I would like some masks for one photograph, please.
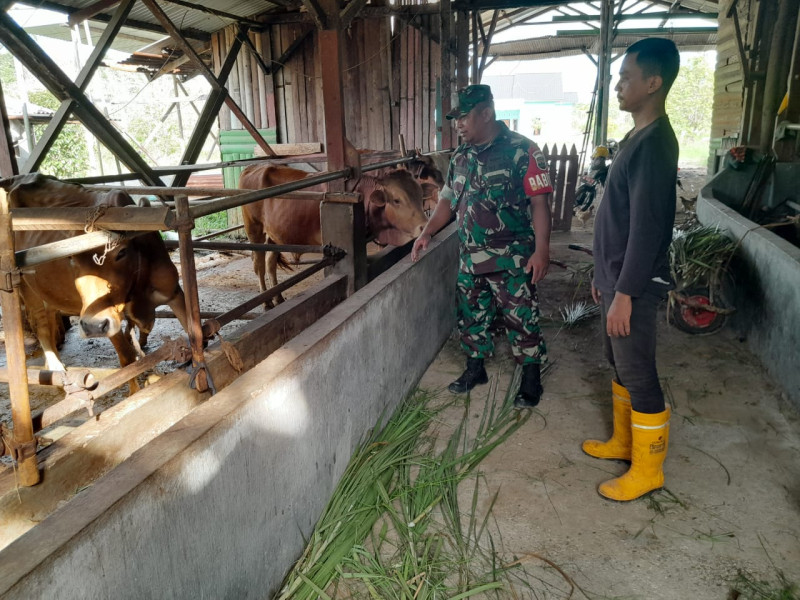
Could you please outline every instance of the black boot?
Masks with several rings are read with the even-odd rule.
[[[518,408],[532,408],[538,405],[543,391],[541,383],[540,365],[535,363],[531,363],[523,365],[523,369],[521,382],[519,390],[514,400],[514,406]]]
[[[473,389],[476,385],[488,383],[488,377],[484,365],[484,358],[467,358],[466,369],[459,378],[449,385],[448,390],[453,393],[464,393]]]

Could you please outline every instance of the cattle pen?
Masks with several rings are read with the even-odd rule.
[[[122,588],[128,596],[146,597],[159,588],[167,596],[223,596],[233,589],[273,589],[293,558],[360,438],[414,387],[452,328],[457,241],[451,228],[439,233],[425,257],[413,266],[406,257],[409,247],[389,247],[367,256],[363,207],[351,187],[361,173],[413,160],[405,145],[426,155],[456,146],[455,130],[446,119],[454,90],[478,78],[489,59],[468,32],[475,16],[446,2],[393,7],[309,3],[310,11],[282,4],[256,20],[243,12],[265,9],[244,3],[210,13],[197,3],[123,2],[68,9],[75,23],[102,16],[104,28],[75,76],[67,74],[12,17],[0,10],[0,42],[62,105],[26,159],[18,159],[6,136],[0,136],[0,172],[6,177],[36,173],[71,114],[116,161],[117,170],[74,180],[99,192],[121,188],[165,200],[149,208],[108,208],[101,216],[82,209],[14,209],[0,216],[0,269],[3,273],[3,322],[9,367],[0,375],[9,381],[14,430],[4,433],[2,446],[15,460],[15,467],[1,470],[0,597],[109,597]],[[187,338],[172,338],[142,359],[105,376],[78,368],[60,372],[26,367],[17,285],[20,271],[80,252],[102,254],[110,239],[106,231],[114,232],[111,241],[174,230],[188,317]],[[274,196],[320,200],[323,245],[238,244],[240,251],[317,252],[322,257],[286,281],[236,306],[201,312],[193,251],[226,243],[191,237],[193,222],[200,217]],[[117,39],[126,37],[128,26],[146,23],[171,39],[159,42],[169,59],[149,77],[170,76],[178,86],[186,73],[209,84],[205,102],[174,166],[150,165],[91,100],[87,86]],[[323,172],[291,184],[257,191],[236,190],[236,170],[261,161],[271,164],[324,163]],[[555,227],[569,227],[579,154],[552,146],[549,169],[557,188]],[[270,549],[269,568],[256,573],[255,563],[232,565],[209,589],[206,574],[222,548],[235,547],[262,562],[264,549]],[[163,361],[183,366],[111,406],[98,406],[99,397],[136,379]],[[73,236],[48,248],[13,250],[14,233],[24,227],[68,230]],[[31,414],[27,384],[48,385],[64,396],[59,402]],[[37,436],[80,411],[89,419],[37,451]],[[253,310],[301,279],[308,288],[262,314]],[[197,162],[215,124],[222,161],[205,165]],[[199,189],[189,177],[206,169],[222,169],[224,182]],[[246,138],[241,160],[226,160],[224,137]],[[363,165],[369,154],[353,155],[353,148],[384,149],[394,157]],[[98,551],[104,580],[90,576],[98,562],[85,559]],[[181,559],[190,546],[204,549],[190,564]],[[328,182],[327,193],[302,191],[307,186]],[[244,323],[222,338],[218,330],[227,323]],[[253,524],[251,532],[236,531],[233,522]],[[326,277],[309,285],[310,278],[324,269]],[[498,26],[496,15],[483,45]]]
[[[47,475],[40,486],[20,490],[26,509],[5,512],[10,526],[31,524],[26,517],[34,509],[27,499],[85,486],[87,465],[108,466],[108,443],[113,440],[115,458],[128,454],[123,462],[2,551],[4,565],[2,590],[11,596],[28,597],[42,591],[43,573],[62,559],[78,564],[87,547],[107,542],[86,538],[88,546],[76,542],[91,530],[110,533],[108,518],[119,508],[123,521],[142,510],[146,521],[134,525],[143,542],[161,547],[168,554],[141,558],[140,569],[165,563],[175,554],[155,538],[161,533],[177,542],[173,527],[197,529],[166,514],[163,527],[149,502],[138,510],[129,504],[148,486],[185,460],[192,482],[178,494],[208,507],[217,502],[200,491],[249,489],[248,497],[259,506],[267,506],[269,496],[304,498],[310,503],[297,514],[316,515],[324,498],[304,490],[321,480],[333,482],[362,431],[405,394],[421,374],[450,330],[450,288],[439,283],[447,279],[455,256],[454,238],[446,234],[420,265],[398,265],[346,300],[346,276],[336,275],[251,322],[229,339],[243,359],[241,376],[219,348],[211,344],[203,356],[220,390],[202,403],[196,390],[189,390],[185,372],[174,373],[127,400],[138,407],[119,405],[88,424],[87,437],[57,458],[55,451],[42,465]],[[287,527],[265,527],[272,540],[251,540],[288,556],[296,554],[302,541],[293,522],[278,515],[261,515]],[[151,427],[154,414],[162,424],[160,435],[137,451],[125,441],[146,423]],[[353,351],[353,344],[388,336],[399,342],[393,353]],[[403,347],[424,332],[431,347],[410,357]],[[425,314],[409,310],[422,289],[434,290]],[[70,579],[83,590],[68,590],[59,583],[61,593],[102,597],[103,591],[87,592],[83,576]],[[382,406],[358,406],[362,394],[383,398]],[[156,503],[188,515],[183,499]],[[219,509],[259,510],[220,498]],[[202,528],[217,540],[200,544],[211,551],[222,540],[211,526]],[[316,322],[281,349],[262,359],[312,320]],[[365,382],[360,375],[376,371],[388,374],[381,381]],[[338,374],[347,375],[334,392],[327,381]],[[217,458],[213,445],[199,451],[212,438],[223,445]],[[50,458],[61,463],[59,469],[48,471]],[[140,469],[145,462],[155,469],[149,475]],[[48,530],[52,525],[66,534],[63,538]],[[244,479],[222,483],[231,474]],[[231,459],[241,457],[243,472]],[[188,590],[188,581],[175,583]],[[329,313],[317,321],[314,314]],[[77,471],[67,475],[71,463]],[[336,437],[324,432],[337,429]],[[365,392],[364,386],[379,386]],[[252,486],[265,486],[257,492]]]

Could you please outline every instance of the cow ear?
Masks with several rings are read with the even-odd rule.
[[[435,184],[428,182],[421,182],[422,189],[424,198],[429,198],[438,192],[440,188]]]
[[[136,204],[139,207],[151,207],[151,204],[149,199],[146,196],[142,196],[137,199]]]
[[[369,199],[370,203],[379,206],[385,206],[387,199],[385,192],[382,190],[374,190],[370,195]]]

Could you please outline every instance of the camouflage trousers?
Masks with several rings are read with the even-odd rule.
[[[538,298],[535,286],[530,281],[530,276],[520,268],[477,275],[459,271],[457,282],[457,321],[463,349],[469,357],[487,357],[493,354],[494,346],[491,329],[495,319],[500,320],[505,327],[515,360],[520,364],[541,363],[547,361],[546,348],[539,324]]]

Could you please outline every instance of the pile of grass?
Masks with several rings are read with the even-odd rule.
[[[685,230],[675,230],[670,248],[670,265],[674,279],[680,288],[688,288],[699,284],[716,286],[720,281],[736,248],[736,243],[721,232],[718,228],[697,225]]]
[[[478,518],[480,474],[475,470],[484,458],[528,420],[532,411],[514,411],[510,396],[496,404],[496,386],[477,419],[470,419],[471,409],[468,398],[459,425],[444,439],[440,439],[437,417],[443,410],[455,410],[453,401],[443,402],[429,393],[419,392],[409,398],[384,427],[380,427],[358,448],[316,527],[301,558],[288,575],[277,598],[283,600],[354,598],[422,600],[440,598],[459,600],[477,595],[500,597],[501,591],[528,585],[519,561],[510,566],[502,566],[495,550],[496,536],[492,534],[491,510],[497,494]],[[474,478],[471,505],[465,512],[459,502],[459,484]]]

